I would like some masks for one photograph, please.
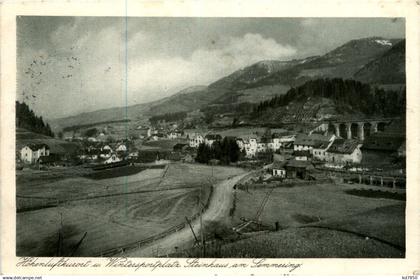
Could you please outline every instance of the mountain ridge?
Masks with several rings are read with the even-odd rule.
[[[63,118],[49,120],[53,129],[58,129],[75,123],[80,124],[100,119],[105,120],[121,119],[127,111],[129,119],[137,119],[158,114],[172,113],[182,111],[193,111],[209,105],[215,105],[227,102],[234,104],[242,102],[257,103],[265,99],[271,98],[275,95],[285,94],[292,87],[296,87],[310,80],[320,78],[355,78],[366,79],[363,74],[362,68],[370,68],[368,76],[373,76],[372,80],[376,80],[375,75],[381,75],[378,67],[373,66],[375,61],[380,60],[383,56],[398,60],[404,60],[405,52],[401,56],[401,49],[393,47],[405,39],[390,39],[379,37],[370,37],[352,40],[330,51],[323,55],[291,60],[263,60],[238,70],[211,83],[207,86],[192,86],[177,92],[171,96],[152,102],[133,105],[128,107],[103,109]],[[405,75],[399,75],[395,82],[405,83]],[[401,65],[400,61],[388,63],[390,65],[396,64]],[[391,50],[396,53],[386,55]],[[357,72],[358,77],[354,77]]]

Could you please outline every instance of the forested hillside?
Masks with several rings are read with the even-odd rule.
[[[16,124],[17,128],[23,128],[36,133],[52,137],[54,137],[54,134],[51,129],[48,123],[44,122],[42,116],[36,116],[34,112],[31,110],[27,104],[23,102],[21,103],[16,100]]]
[[[361,113],[367,116],[382,116],[387,117],[400,116],[405,113],[405,109],[406,99],[405,92],[387,91],[353,80],[333,79],[319,79],[306,82],[301,86],[295,88],[291,88],[285,95],[280,95],[266,101],[260,103],[253,108],[253,117],[259,117],[265,114],[265,112],[271,109],[290,105],[291,102],[299,104],[303,104],[312,99],[322,98],[330,101],[338,112]]]

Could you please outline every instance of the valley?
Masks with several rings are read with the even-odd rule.
[[[404,258],[406,254],[406,229],[405,216],[407,180],[406,175],[406,114],[405,39],[382,38],[377,36],[351,40],[325,53],[304,58],[260,60],[204,85],[193,85],[166,97],[151,102],[98,110],[61,118],[52,118],[45,121],[24,102],[16,102],[16,256],[106,257],[113,256],[133,257],[228,258]]]

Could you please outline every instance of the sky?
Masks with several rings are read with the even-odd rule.
[[[37,114],[49,119],[58,118],[101,109],[131,105],[153,101],[169,96],[187,87],[198,85],[206,85],[237,70],[262,60],[285,60],[323,54],[353,39],[377,36],[388,38],[405,38],[404,19],[379,18],[195,18],[161,18],[155,17],[143,18],[91,17],[40,17],[18,16],[17,21],[17,100],[26,102]]]

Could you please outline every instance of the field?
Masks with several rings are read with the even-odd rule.
[[[367,195],[353,195],[354,193],[363,194],[370,193],[366,190],[354,192],[354,188],[361,189],[366,188],[359,185],[346,185],[320,184],[307,186],[298,186],[290,188],[277,188],[273,190],[260,217],[260,221],[269,228],[274,229],[275,223],[279,223],[280,231],[262,234],[224,246],[220,254],[226,257],[348,257],[404,257],[405,249],[405,201],[400,200],[399,195],[378,197]],[[264,197],[269,190],[270,189],[255,189],[248,191],[236,191],[236,209],[232,219],[233,225],[242,223],[241,218],[254,219]],[[353,194],[347,194],[351,189]]]
[[[160,140],[145,142],[143,144],[140,148],[142,150],[154,149],[163,150],[168,150],[172,151],[174,146],[179,143],[187,144],[186,143],[188,142],[184,139],[162,139],[164,140]]]
[[[43,135],[34,133],[27,130],[21,128],[17,128],[16,133],[16,150],[19,151],[24,146],[28,144],[48,144],[51,153],[56,153],[60,154],[67,153],[71,153],[78,149],[79,145],[75,143],[68,142],[66,141],[53,138]]]
[[[141,240],[164,231],[172,226],[185,222],[185,216],[192,217],[198,210],[198,203],[201,189],[203,202],[209,197],[211,184],[241,172],[239,168],[213,167],[202,165],[172,164],[166,169],[148,169],[133,175],[99,180],[95,180],[78,176],[52,181],[45,180],[45,183],[31,184],[31,181],[23,180],[17,186],[17,197],[18,203],[29,203],[34,200],[60,200],[59,206],[43,208],[31,211],[22,211],[17,214],[17,256],[53,256],[57,254],[58,246],[58,233],[61,228],[63,238],[61,250],[61,255],[90,256],[99,254],[103,251]]]

